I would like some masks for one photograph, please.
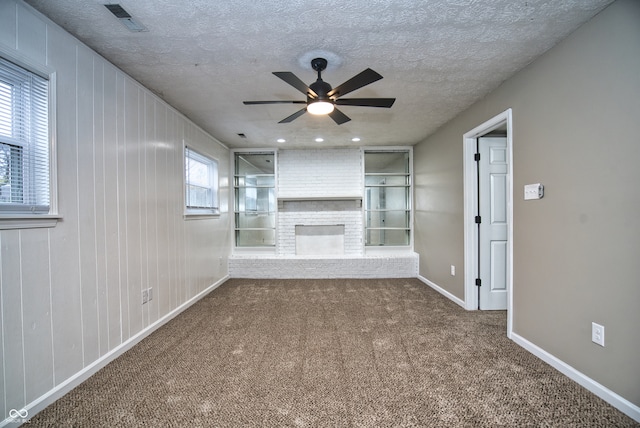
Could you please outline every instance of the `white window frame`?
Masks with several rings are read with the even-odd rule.
[[[56,137],[56,72],[40,64],[36,64],[20,53],[0,49],[0,56],[3,60],[8,61],[21,68],[26,72],[40,77],[48,81],[47,94],[47,133],[46,142],[48,146],[48,156],[45,160],[48,164],[48,194],[49,200],[48,211],[37,212],[28,204],[24,204],[24,209],[20,209],[20,205],[10,205],[0,206],[0,230],[7,229],[20,229],[50,227],[54,227],[59,219],[57,202]],[[6,139],[5,143],[12,143]],[[25,144],[31,144],[28,140]]]
[[[184,156],[184,212],[185,218],[197,218],[216,217],[220,215],[219,202],[219,165],[218,160],[194,149],[186,145],[183,150]],[[207,206],[189,206],[189,175],[188,162],[190,159],[205,165],[208,167],[209,182],[206,187],[198,186],[207,189],[211,191],[210,202]]]

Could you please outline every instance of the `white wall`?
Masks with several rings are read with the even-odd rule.
[[[6,417],[10,409],[21,409],[50,392],[190,300],[199,293],[227,276],[227,257],[230,251],[228,207],[228,150],[154,95],[54,24],[17,0],[1,0],[0,5],[0,51],[55,70],[57,79],[57,142],[59,211],[63,219],[53,228],[10,230],[0,230],[1,337],[0,416]],[[200,151],[219,159],[222,213],[218,219],[184,220],[183,215],[183,141]],[[142,288],[153,287],[153,300],[145,305],[140,304]]]

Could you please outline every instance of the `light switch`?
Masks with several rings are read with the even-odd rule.
[[[524,186],[524,199],[526,200],[541,199],[544,195],[544,186],[538,182],[534,184],[529,184]]]

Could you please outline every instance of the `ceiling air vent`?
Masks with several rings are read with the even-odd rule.
[[[104,6],[129,30],[132,32],[145,32],[149,30],[136,19],[131,15],[119,4],[105,4]]]

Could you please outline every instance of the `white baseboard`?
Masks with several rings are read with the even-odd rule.
[[[636,421],[640,422],[640,407],[634,404],[602,385],[577,370],[541,348],[515,333],[512,333],[511,339],[516,343],[553,367],[571,379],[587,389]]]
[[[512,332],[510,338],[516,343],[534,355],[547,363],[571,379],[610,404],[636,421],[640,422],[640,407],[636,405],[602,385],[570,366],[564,362],[516,333]],[[441,287],[418,274],[417,278],[438,292],[463,308],[465,308],[465,304],[463,300],[455,296]]]
[[[417,278],[438,292],[463,308],[465,308],[465,301],[457,297],[431,281],[420,275],[418,275]]]
[[[78,386],[101,369],[137,344],[156,330],[178,315],[182,312],[229,279],[229,275],[227,275],[215,283],[141,331],[80,371],[29,404],[23,409],[19,409],[20,412],[27,412],[27,418],[19,417],[19,421],[9,416],[0,423],[0,427],[4,427],[11,424],[16,425],[17,422],[22,423],[28,423],[28,419],[38,413],[57,400]]]

